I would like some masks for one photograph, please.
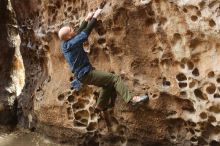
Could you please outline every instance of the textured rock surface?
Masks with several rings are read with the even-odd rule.
[[[93,112],[98,89],[93,87],[86,87],[78,93],[69,90],[69,81],[71,74],[61,52],[57,32],[62,25],[69,23],[74,26],[79,25],[89,10],[94,9],[102,1],[76,0],[33,0],[29,1],[23,0],[18,1],[14,0],[8,1],[2,0],[0,11],[8,12],[1,15],[1,25],[4,31],[0,40],[2,49],[0,74],[1,82],[0,110],[4,110],[5,105],[12,105],[14,97],[18,97],[18,113],[20,125],[38,130],[61,142],[72,142],[78,145],[168,145],[219,145],[220,133],[219,125],[220,83],[219,61],[220,50],[219,35],[220,18],[219,1],[215,0],[204,1],[200,0],[123,0],[119,1],[109,0],[97,26],[85,46],[93,65],[98,69],[114,72],[122,77],[133,93],[138,94],[148,93],[150,97],[150,102],[135,108],[127,105],[118,97],[114,109],[108,111],[99,116]],[[16,15],[5,8],[11,3]],[[19,30],[19,36],[15,33],[6,33],[10,31]],[[14,67],[19,62],[19,68]],[[17,22],[11,21],[15,18]],[[9,27],[15,25],[19,27]],[[19,55],[20,51],[23,58]],[[23,82],[25,77],[25,86]]]
[[[20,51],[20,45],[21,41],[20,36],[18,32],[18,29],[16,17],[15,13],[12,7],[11,1],[10,1],[5,0],[0,2],[0,18],[1,20],[0,25],[1,29],[0,40],[0,46],[1,50],[0,59],[0,81],[1,79],[0,86],[0,123],[4,123],[4,124],[13,122],[15,120],[14,113],[14,107],[16,108],[17,103],[15,102],[15,98],[21,94],[21,91],[24,86],[25,82],[25,78],[24,67],[22,57]]]

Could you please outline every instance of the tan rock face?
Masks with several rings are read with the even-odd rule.
[[[114,72],[121,76],[133,94],[147,94],[151,97],[149,102],[137,107],[132,107],[124,103],[120,97],[117,98],[114,108],[97,116],[94,112],[95,101],[98,96],[98,91],[96,87],[86,85],[79,93],[69,90],[70,71],[61,51],[57,32],[61,26],[68,24],[75,26],[79,25],[89,11],[96,8],[100,4],[100,0],[91,1],[87,0],[47,0],[15,1],[11,1],[16,16],[21,43],[20,47],[22,58],[12,63],[18,70],[24,63],[24,69],[18,71],[17,78],[24,70],[26,75],[21,75],[20,79],[25,78],[25,84],[23,88],[23,80],[19,81],[14,78],[15,87],[19,87],[19,91],[23,89],[21,94],[18,98],[19,102],[19,120],[21,124],[30,128],[35,127],[49,136],[53,137],[62,142],[71,141],[78,145],[173,145],[219,145],[219,123],[220,119],[219,114],[220,94],[219,86],[220,82],[219,61],[220,52],[219,35],[220,18],[219,1],[213,0],[206,1],[202,0],[123,0],[119,1],[113,0],[108,1],[97,25],[85,46],[91,61],[96,69]],[[7,59],[0,54],[1,64],[5,65]],[[4,49],[5,52],[13,56],[9,49]],[[5,25],[8,21],[2,21],[1,25]],[[6,42],[2,36],[0,42]],[[1,88],[7,86],[1,82]],[[3,73],[8,76],[9,71]],[[1,48],[10,48],[8,45]],[[0,75],[3,81],[4,74]],[[8,97],[0,97],[1,100]]]

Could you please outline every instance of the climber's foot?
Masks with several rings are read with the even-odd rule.
[[[144,96],[134,96],[130,101],[131,104],[134,105],[142,103],[149,100],[149,97],[146,95],[142,95]]]

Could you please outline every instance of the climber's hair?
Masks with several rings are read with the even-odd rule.
[[[71,28],[71,26],[70,25],[67,25],[63,26],[59,29],[58,34],[59,39],[64,41],[67,40],[67,35],[69,32]]]

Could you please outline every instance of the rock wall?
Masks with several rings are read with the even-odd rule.
[[[16,123],[16,114],[15,114],[17,103],[16,97],[20,95],[22,90],[25,83],[25,78],[24,67],[22,57],[20,51],[20,47],[21,39],[18,31],[18,27],[15,13],[12,6],[11,1],[10,1],[5,0],[0,2],[0,17],[1,21],[0,24],[1,29],[0,40],[0,46],[1,50],[0,59],[0,96],[1,94],[0,101],[0,123],[4,124],[11,123]]]
[[[219,38],[220,12],[219,8],[220,2],[215,0],[206,1],[202,0],[123,0],[119,1],[109,0],[99,21],[85,46],[92,63],[97,69],[113,72],[120,75],[134,94],[147,94],[151,97],[149,102],[137,107],[133,107],[125,104],[119,96],[116,100],[115,107],[100,115],[94,114],[95,101],[98,95],[99,89],[93,86],[85,87],[79,92],[75,92],[69,89],[69,81],[72,76],[60,50],[60,42],[57,36],[57,32],[62,25],[69,24],[77,27],[89,11],[94,10],[101,1],[77,0],[33,0],[29,1],[23,0],[18,1],[10,0],[16,14],[17,27],[21,41],[20,50],[24,67],[19,73],[25,72],[25,82],[24,87],[8,76],[11,74],[22,79],[24,75],[8,73],[13,69],[2,71],[9,62],[13,65],[12,59],[16,49],[11,49],[3,36],[0,40],[5,46],[1,46],[9,58],[1,57],[1,79],[6,82],[1,82],[1,87],[7,87],[8,80],[12,80],[19,89],[14,96],[18,98],[18,116],[20,125],[40,132],[61,142],[71,142],[76,145],[176,145],[219,145],[220,134],[219,123],[220,119],[219,115],[220,91],[219,55],[220,49]],[[11,16],[0,23],[7,30],[13,30],[7,24]],[[1,100],[9,99],[8,95],[1,93]],[[7,11],[3,4],[0,11]],[[9,35],[4,31],[5,36],[14,37]],[[22,94],[18,93],[22,87]],[[7,16],[1,15],[1,19]]]

